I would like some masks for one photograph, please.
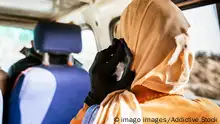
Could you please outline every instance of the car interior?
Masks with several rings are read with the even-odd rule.
[[[68,124],[83,106],[84,100],[90,89],[89,69],[95,57],[96,53],[108,47],[112,42],[115,37],[116,30],[120,21],[120,17],[123,11],[132,0],[35,0],[31,1],[23,0],[0,0],[0,66],[2,73],[8,74],[11,67],[18,61],[30,55],[30,51],[33,47],[42,57],[42,63],[38,65],[32,66],[20,73],[15,82],[6,103],[4,97],[5,92],[2,87],[7,87],[7,83],[0,84],[1,91],[0,98],[0,123],[5,124]],[[203,97],[211,100],[220,106],[220,24],[220,0],[172,0],[182,11],[192,27],[190,31],[195,35],[191,39],[197,43],[192,44],[195,50],[196,58],[195,64],[188,84],[185,89],[185,97],[192,99]],[[65,55],[65,59],[64,63],[55,63],[51,60],[60,59],[60,55]],[[3,82],[7,79],[1,77],[0,81]]]

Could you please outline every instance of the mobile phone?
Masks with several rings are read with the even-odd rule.
[[[124,57],[120,63],[119,61],[119,65],[118,63],[115,74],[117,75],[117,81],[118,81],[124,77],[127,73],[130,68],[131,68],[133,61],[133,55],[131,51],[128,47],[125,41],[123,40],[125,39],[119,39],[119,40],[117,39],[112,40],[115,42],[121,42],[119,43],[123,45],[123,48],[125,52]]]
[[[125,39],[120,39],[121,43],[122,42],[125,52],[125,56],[123,60],[124,66],[125,64],[124,71],[122,77],[123,78],[131,67],[133,62],[133,55],[131,51],[128,47],[125,41],[123,40]]]

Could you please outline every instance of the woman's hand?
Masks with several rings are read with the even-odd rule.
[[[118,81],[116,80],[117,78],[115,74],[116,69],[119,62],[122,62],[126,55],[131,55],[131,53],[125,53],[131,50],[127,50],[125,49],[129,49],[124,41],[118,41],[120,40],[116,41],[114,45],[112,45],[106,49],[98,53],[97,54],[89,72],[90,73],[91,85],[91,89],[85,101],[86,104],[90,106],[96,104],[100,104],[108,94],[116,90],[129,88],[133,80],[134,80],[135,74],[134,72],[130,70],[130,67],[122,78],[122,79]]]

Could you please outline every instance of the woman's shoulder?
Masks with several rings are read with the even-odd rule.
[[[194,116],[198,117],[203,114],[206,113],[214,113],[219,115],[220,117],[220,107],[216,104],[213,102],[209,100],[204,98],[194,99],[189,99],[182,96],[167,96],[146,102],[145,103],[141,105],[143,109],[143,110],[147,110],[148,112],[152,110],[152,107],[154,111],[163,111],[163,113],[166,113],[170,115],[177,115],[177,114],[182,116],[191,114]],[[176,111],[173,113],[169,112],[171,111]],[[164,107],[161,106],[166,106]],[[168,108],[170,109],[167,109]]]
[[[193,107],[199,109],[199,111],[203,112],[208,111],[216,111],[220,113],[220,108],[217,104],[210,100],[205,98],[199,98],[191,99],[183,97],[182,98],[178,98],[183,100],[182,103],[184,103],[189,107]],[[180,102],[181,104],[181,100],[179,100]]]
[[[217,104],[210,100],[205,98],[199,98],[191,101],[195,102],[200,106],[201,110],[206,111],[210,111],[212,113],[218,113],[219,117],[220,115],[220,108]]]
[[[185,102],[186,104],[187,102],[186,107],[187,107],[192,110],[196,110],[198,113],[198,117],[201,118],[218,118],[219,120],[219,124],[220,122],[220,108],[217,104],[210,100],[205,98],[201,98],[191,99],[183,98],[183,99]]]
[[[217,104],[210,100],[205,98],[201,98],[193,100],[193,101],[197,102],[200,106],[201,109],[200,110],[202,113],[200,117],[204,123],[209,123],[211,122],[213,124],[219,124],[220,122],[220,108]]]

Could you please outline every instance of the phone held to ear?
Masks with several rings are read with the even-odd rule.
[[[91,85],[91,89],[88,95],[85,100],[85,103],[90,106],[96,104],[100,104],[108,94],[114,91],[123,89],[130,90],[130,87],[133,81],[135,76],[135,72],[131,70],[130,69],[131,66],[133,61],[133,56],[130,50],[123,39],[115,39],[113,40],[114,44],[103,50],[98,53],[97,54],[93,63],[89,71],[90,75]]]

